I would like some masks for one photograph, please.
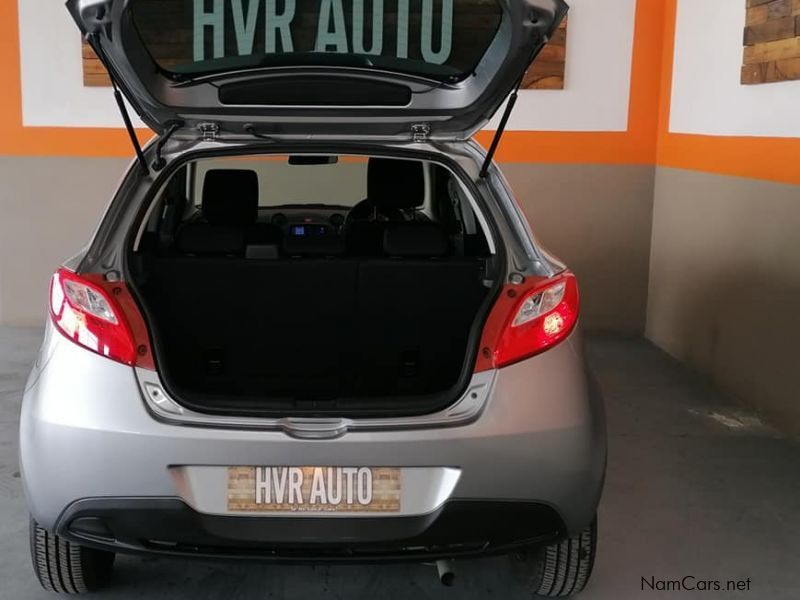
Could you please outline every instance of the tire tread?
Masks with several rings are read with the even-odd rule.
[[[567,597],[581,592],[587,584],[592,572],[596,551],[597,523],[596,518],[591,525],[576,535],[542,549],[535,555],[527,558],[533,561],[533,569],[529,579],[529,587],[534,596],[543,597]]]
[[[68,541],[40,527],[34,520],[30,521],[30,547],[32,563],[37,578],[43,588],[48,591],[67,594],[80,594],[98,590],[108,578],[113,567],[114,553],[83,547]]]

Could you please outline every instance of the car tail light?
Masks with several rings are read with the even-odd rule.
[[[533,279],[523,285],[507,285],[494,306],[484,329],[476,370],[478,372],[509,365],[547,350],[566,338],[573,330],[579,315],[579,296],[576,278],[572,273],[566,272],[549,279]]]
[[[50,288],[50,312],[53,323],[63,335],[78,345],[123,364],[153,369],[154,364],[146,328],[141,315],[126,285],[122,282],[109,282],[101,275],[94,274],[78,275],[62,267],[52,277]]]

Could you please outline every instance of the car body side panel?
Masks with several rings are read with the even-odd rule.
[[[155,420],[147,410],[132,369],[82,349],[57,333],[48,334],[47,362],[34,369],[23,403],[20,453],[25,490],[32,515],[43,527],[52,527],[65,509],[79,499],[97,497],[175,497],[180,494],[168,469],[172,466],[208,465],[452,467],[462,471],[452,499],[528,500],[550,505],[559,512],[571,533],[581,531],[594,516],[605,472],[606,446],[602,401],[588,378],[581,350],[580,334],[576,331],[568,340],[545,353],[498,371],[496,386],[480,419],[468,425],[453,428],[348,433],[338,439],[314,441],[292,439],[283,432],[202,428],[166,424]]]

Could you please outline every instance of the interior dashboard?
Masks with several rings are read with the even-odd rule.
[[[289,205],[277,207],[260,208],[258,222],[267,223],[280,229],[285,237],[298,239],[314,239],[336,237],[340,235],[348,213],[352,207],[325,205]]]

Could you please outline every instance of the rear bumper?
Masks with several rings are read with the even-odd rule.
[[[524,504],[546,507],[556,515],[559,526],[546,528],[556,535],[577,534],[593,520],[604,480],[606,453],[605,425],[601,398],[587,375],[578,332],[569,340],[543,354],[498,371],[482,413],[471,422],[458,426],[411,429],[348,431],[334,440],[297,439],[283,431],[202,427],[162,422],[149,412],[132,369],[90,353],[57,335],[49,335],[25,392],[21,422],[20,445],[21,472],[31,515],[45,528],[65,527],[69,510],[92,498],[136,498],[146,502],[179,501],[180,508],[167,511],[182,523],[197,523],[200,531],[224,522],[248,524],[230,530],[247,532],[253,523],[267,529],[286,519],[294,523],[295,544],[313,543],[299,534],[320,519],[303,514],[288,516],[234,516],[225,512],[223,486],[210,483],[209,470],[232,465],[295,466],[364,466],[418,469],[422,474],[414,497],[436,498],[406,516],[419,523],[455,502],[474,502]],[[353,516],[325,516],[326,526],[356,532],[392,523],[392,517],[359,516],[359,528]],[[134,531],[140,517],[122,518],[124,539],[155,539],[148,530]],[[446,488],[435,475],[444,469],[459,472],[458,479]],[[175,478],[181,467],[203,476]],[[354,532],[351,542],[371,541]],[[164,551],[139,544],[138,551]],[[210,539],[207,547],[217,547],[219,540]],[[396,552],[398,538],[390,538]],[[204,540],[189,540],[189,547]]]
[[[285,562],[340,562],[411,561],[499,554],[551,542],[564,535],[565,528],[558,514],[550,507],[534,503],[451,500],[432,514],[412,517],[348,518],[271,518],[206,515],[196,512],[179,499],[105,499],[84,499],[70,506],[59,519],[55,529],[59,534],[80,544],[124,553],[150,553],[181,556],[261,559]]]

